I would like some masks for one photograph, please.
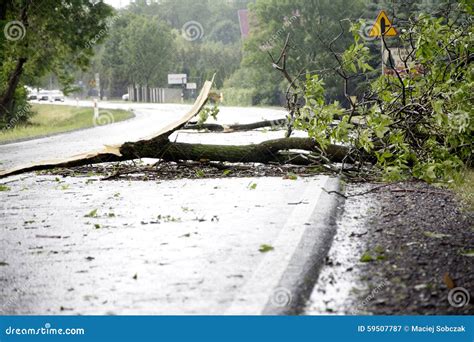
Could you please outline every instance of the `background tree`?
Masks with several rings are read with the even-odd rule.
[[[20,111],[26,95],[24,89],[19,87],[25,79],[31,80],[36,79],[51,71],[55,72],[61,80],[67,84],[72,79],[67,76],[68,65],[77,65],[81,67],[86,67],[92,55],[94,45],[101,42],[105,38],[108,27],[107,19],[113,14],[112,8],[101,1],[73,0],[66,0],[59,2],[52,0],[36,1],[24,0],[3,1],[0,10],[0,20],[2,20],[2,31],[6,35],[1,35],[0,48],[2,55],[0,61],[0,120],[4,126],[9,122],[16,112]]]
[[[349,18],[358,18],[364,15],[365,1],[358,0],[354,1],[331,0],[311,1],[298,0],[294,1],[284,0],[257,0],[255,4],[249,5],[252,21],[250,37],[245,43],[241,68],[250,69],[254,72],[246,74],[249,78],[244,80],[232,78],[227,85],[234,87],[246,85],[255,89],[254,103],[279,104],[285,91],[288,86],[278,73],[274,73],[269,62],[268,53],[278,54],[288,33],[290,33],[290,52],[287,65],[291,73],[296,74],[317,69],[324,71],[324,77],[328,90],[326,95],[328,99],[343,99],[342,84],[333,71],[334,62],[327,48],[331,41],[341,32],[340,21]],[[335,51],[342,52],[351,43],[351,37],[347,32],[349,21],[343,22],[344,36],[331,46]],[[234,77],[239,79],[243,73],[238,73]]]
[[[170,28],[164,23],[157,18],[153,17],[152,18],[134,17],[128,24],[123,33],[122,40],[120,47],[120,53],[124,61],[125,72],[133,83],[147,86],[157,84],[162,84],[167,80],[167,75],[170,71],[171,59],[173,52],[173,40]]]

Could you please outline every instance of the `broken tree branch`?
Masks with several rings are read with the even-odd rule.
[[[282,118],[282,119],[269,120],[265,120],[257,122],[246,124],[221,125],[219,124],[190,124],[186,125],[183,129],[190,130],[205,130],[213,132],[217,132],[228,133],[240,131],[247,131],[261,128],[270,127],[274,128],[276,127],[280,127],[286,124],[287,120]]]

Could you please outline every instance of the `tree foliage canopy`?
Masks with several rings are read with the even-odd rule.
[[[19,84],[26,84],[35,85],[39,78],[48,72],[54,72],[66,86],[72,81],[66,71],[74,64],[85,69],[93,53],[93,46],[104,40],[110,23],[106,20],[113,14],[112,8],[101,1],[65,0],[60,2],[52,0],[37,1],[25,0],[4,1],[0,7],[0,18],[3,33],[0,37],[0,119],[3,125],[8,125],[17,112],[24,112],[25,100],[24,89],[17,88]]]
[[[327,105],[324,99],[324,80],[317,74],[308,74],[300,86],[304,94],[305,105],[297,110],[296,127],[305,130],[324,147],[335,141],[353,146],[356,160],[362,164],[366,161],[372,160],[386,179],[395,180],[412,177],[432,182],[453,180],[465,164],[470,166],[473,146],[473,104],[472,91],[474,83],[472,5],[465,3],[449,9],[444,16],[438,17],[422,14],[406,23],[394,47],[389,48],[384,38],[385,47],[390,53],[387,73],[375,80],[360,98],[347,98],[351,103],[351,110],[344,109],[336,102]],[[334,58],[339,61],[337,70],[345,83],[370,70],[367,42],[361,37],[360,23],[352,26],[355,42],[342,54],[334,53]],[[400,50],[409,52],[401,59],[404,67],[400,68],[393,64],[394,55]]]

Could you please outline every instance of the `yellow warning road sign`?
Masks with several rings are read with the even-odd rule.
[[[373,37],[390,36],[396,36],[398,33],[395,28],[396,27],[393,27],[391,22],[388,18],[387,14],[382,9],[378,15],[376,20],[374,24],[369,32],[369,36]]]

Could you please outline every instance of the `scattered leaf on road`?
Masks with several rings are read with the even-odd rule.
[[[298,177],[297,176],[295,173],[289,172],[288,174],[283,177],[283,179],[296,180],[297,180]]]
[[[251,190],[255,190],[257,186],[257,184],[255,183],[250,183],[248,186],[249,189]]]
[[[84,217],[95,218],[97,217],[97,213],[98,209],[95,209],[93,210],[84,216]]]
[[[443,280],[446,285],[449,289],[452,289],[456,287],[456,286],[452,278],[450,277],[449,273],[445,273],[443,277]]]
[[[474,257],[474,250],[468,250],[466,251],[462,251],[461,254],[462,256],[473,257]]]
[[[368,252],[366,252],[361,256],[360,261],[361,262],[370,262],[374,261],[374,259],[370,253]]]
[[[274,247],[270,245],[266,244],[262,244],[259,249],[259,252],[266,253],[264,252],[268,252],[274,250]]]
[[[205,177],[205,172],[203,170],[199,169],[195,171],[195,173],[197,177],[201,178]]]
[[[426,231],[422,233],[427,237],[434,238],[443,238],[448,237],[451,235],[439,233],[432,232]]]

